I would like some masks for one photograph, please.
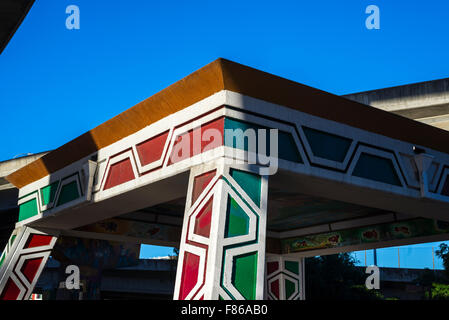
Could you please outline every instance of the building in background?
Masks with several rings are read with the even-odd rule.
[[[98,296],[94,298],[112,300],[135,299],[168,300],[172,299],[175,279],[176,275],[176,265],[177,261],[173,259],[142,259],[134,266],[109,269],[103,271],[99,280]],[[61,274],[61,266],[59,262],[51,258],[47,263],[46,267],[35,288],[34,292],[39,295],[44,300],[81,300],[88,299],[88,295],[86,281],[82,281],[80,290],[69,290],[65,288],[65,276]]]

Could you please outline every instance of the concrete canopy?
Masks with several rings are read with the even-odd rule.
[[[310,87],[224,59],[218,59],[113,118],[55,150],[33,163],[11,174],[6,178],[19,189],[39,179],[130,135],[155,122],[222,90],[227,90],[272,103],[281,105],[313,115],[410,143],[444,152],[449,154],[449,132],[365,105]]]
[[[45,179],[43,186],[52,184],[56,173],[71,167],[78,167],[90,160],[106,163],[99,154],[99,150],[115,149],[114,145],[124,140],[134,140],[134,136],[146,128],[156,125],[165,119],[170,119],[189,107],[222,92],[236,93],[240,98],[264,102],[253,108],[245,106],[246,102],[241,99],[239,107],[249,114],[264,114],[265,118],[289,126],[290,115],[282,118],[263,107],[263,103],[294,110],[312,117],[304,120],[307,127],[295,129],[303,162],[319,168],[328,168],[347,173],[356,169],[354,159],[364,155],[373,145],[364,145],[348,137],[338,140],[339,135],[334,132],[329,135],[330,143],[348,143],[345,157],[339,160],[317,154],[312,140],[328,139],[321,130],[316,131],[309,124],[315,118],[323,119],[334,126],[341,126],[340,132],[345,133],[351,130],[361,130],[369,135],[374,134],[375,145],[381,136],[391,140],[385,145],[379,145],[380,151],[390,157],[400,178],[400,183],[420,193],[420,179],[413,149],[415,146],[421,153],[431,149],[443,154],[449,153],[449,148],[445,142],[449,137],[448,132],[430,126],[285,79],[224,59],[218,59],[117,116],[9,175],[7,179],[21,190],[20,197],[24,198],[35,187],[29,187]],[[297,187],[296,196],[303,197],[308,194],[315,197],[315,203],[322,203],[326,198],[338,201],[337,207],[353,204],[363,206],[352,209],[356,211],[370,212],[371,208],[417,215],[424,210],[431,208],[430,217],[445,219],[446,196],[441,197],[445,183],[446,168],[443,163],[435,162],[431,184],[426,189],[432,188],[439,198],[429,204],[425,198],[417,197],[418,202],[405,203],[388,197],[391,187],[385,184],[380,187],[380,192],[386,192],[386,197],[378,195],[379,190],[368,193],[361,189],[339,191],[334,188],[344,190],[341,177],[331,183],[315,177],[302,187]],[[156,202],[140,201],[142,191],[138,188],[117,197],[96,206],[89,206],[93,212],[111,212],[106,216],[91,213],[86,221],[78,215],[70,224],[69,214],[65,215],[65,228],[74,228],[123,213],[119,206],[111,205],[124,197],[134,199],[133,204],[127,211],[151,207]],[[145,192],[153,188],[164,190],[164,184],[173,191],[170,197],[159,195],[156,199],[175,200],[185,194],[186,176],[173,177],[180,187],[173,189],[173,183],[159,182],[144,188]],[[287,182],[295,186],[296,180],[282,171],[271,179],[270,186]],[[213,108],[209,107],[198,111],[198,115],[211,113],[222,106],[235,107],[229,97]],[[317,215],[311,217],[317,221],[308,226],[352,218],[360,218],[365,215],[345,215],[337,219],[324,218],[320,222]],[[49,212],[60,211],[50,206],[37,209],[40,214],[45,210],[55,223],[46,226],[60,226]],[[275,232],[281,232],[291,228],[279,228],[285,222],[278,221],[269,227]],[[190,120],[187,113],[183,113],[175,128]],[[100,166],[91,168],[91,175],[99,175]],[[398,149],[395,140],[408,144]],[[274,212],[281,212],[279,202]],[[99,177],[90,177],[98,184]],[[86,192],[83,187],[79,186],[80,193]],[[38,219],[40,223],[49,219]],[[338,139],[332,141],[332,134]],[[115,206],[114,210],[107,209]]]
[[[9,259],[9,264],[17,264],[30,237],[50,235],[47,252],[58,235],[161,245],[180,246],[175,299],[261,299],[264,295],[264,265],[277,266],[267,282],[291,281],[290,291],[277,297],[301,297],[301,257],[402,244],[449,239],[449,161],[448,132],[223,59],[218,59],[119,115],[7,176],[8,180],[19,188],[19,220],[17,230],[24,227],[20,248]]]

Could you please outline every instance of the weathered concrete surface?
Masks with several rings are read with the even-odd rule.
[[[383,281],[400,282],[404,282],[411,283],[415,281],[427,271],[424,269],[399,268],[393,268],[381,267],[380,270],[380,280]],[[444,277],[444,271],[442,270],[432,270],[436,277]]]
[[[423,82],[393,87],[343,95],[345,98],[359,102],[409,118],[437,127],[447,130],[449,130],[449,78]]]
[[[177,260],[171,259],[140,259],[138,265],[130,267],[118,268],[104,271],[99,282],[99,289],[103,298],[105,293],[107,293],[106,298],[116,297],[125,298],[140,298],[163,299],[172,299],[177,265]],[[63,269],[59,270],[61,266],[59,262],[53,259],[49,259],[43,272],[36,286],[37,290],[57,291],[55,299],[73,299],[70,294],[70,290],[64,289],[64,284],[60,281],[64,281],[66,276]]]
[[[43,156],[46,152],[40,153],[26,156],[19,158],[0,162],[0,250],[2,250],[6,244],[13,230],[18,219],[18,214],[19,210],[18,205],[18,189],[7,181],[4,177],[14,171]]]
[[[6,176],[15,171],[34,161],[38,159],[44,155],[49,152],[40,152],[42,153],[33,154],[14,159],[4,161],[0,162],[0,191],[8,189],[16,188],[5,179]],[[0,206],[2,203],[0,200]]]

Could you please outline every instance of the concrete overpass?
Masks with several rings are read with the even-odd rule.
[[[449,78],[441,79],[374,90],[344,95],[343,97],[390,112],[418,121],[446,130],[449,130]]]
[[[37,154],[29,155],[14,159],[0,162],[0,247],[5,248],[6,243],[15,227],[15,224],[18,219],[19,209],[17,204],[18,194],[18,189],[8,182],[5,177],[11,173],[30,163],[47,153],[45,152]]]
[[[4,0],[0,2],[0,55],[6,47],[12,37],[28,13],[34,2],[34,0]]]

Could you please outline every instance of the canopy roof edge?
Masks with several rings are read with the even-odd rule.
[[[21,188],[122,139],[167,116],[177,112],[222,90],[227,90],[297,110],[354,127],[449,154],[449,132],[372,107],[249,67],[221,58],[207,65],[102,124],[6,177],[7,180],[17,187]]]

